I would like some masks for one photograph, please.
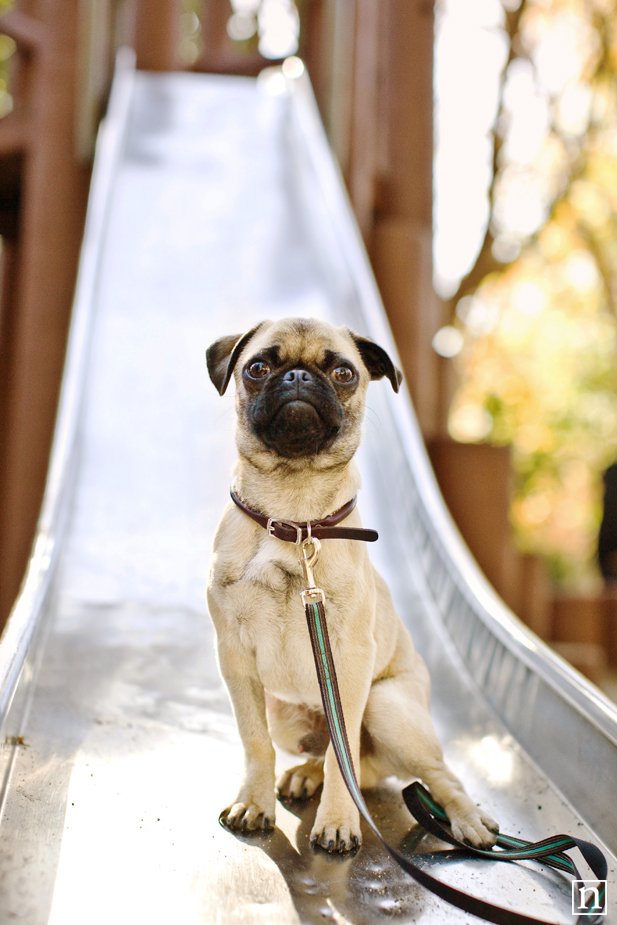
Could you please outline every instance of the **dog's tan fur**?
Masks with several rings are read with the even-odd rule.
[[[292,753],[310,755],[307,762],[284,773],[277,784],[280,797],[311,797],[323,780],[323,788],[311,839],[326,849],[344,851],[361,842],[359,815],[344,784],[331,745],[327,748],[320,694],[300,593],[304,586],[297,547],[272,537],[231,503],[226,508],[215,537],[208,596],[209,610],[216,629],[220,670],[228,688],[245,753],[245,774],[237,797],[222,815],[228,827],[244,830],[268,829],[275,821],[275,756],[272,740]],[[321,322],[292,319],[261,324],[231,355],[236,338],[219,341],[213,362],[235,364],[238,460],[234,478],[235,490],[250,507],[269,515],[299,522],[322,519],[356,495],[361,481],[353,458],[360,440],[367,387],[372,377],[350,331]],[[448,813],[455,835],[476,845],[494,844],[497,824],[477,808],[446,764],[429,715],[429,676],[393,606],[386,583],[370,564],[366,543],[339,539],[324,541],[314,577],[326,595],[328,625],[351,750],[365,788],[392,774],[404,779],[421,778]],[[348,358],[359,373],[359,386],[350,398],[344,398],[344,426],[326,451],[286,460],[265,447],[249,426],[250,399],[242,379],[242,365],[272,344],[277,344],[285,361],[319,364],[328,349]],[[357,508],[345,519],[345,526],[362,526]],[[212,375],[221,388],[221,371]]]

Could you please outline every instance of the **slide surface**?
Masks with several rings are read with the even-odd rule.
[[[99,142],[56,440],[40,527],[25,588],[0,644],[2,813],[0,828],[0,921],[39,925],[169,925],[417,922],[462,924],[473,919],[430,895],[402,872],[367,830],[361,851],[345,858],[311,850],[308,839],[317,804],[277,806],[277,829],[268,837],[238,837],[218,826],[218,813],[236,794],[244,759],[225,689],[218,674],[204,592],[213,533],[227,500],[234,457],[233,388],[221,399],[208,379],[203,350],[220,335],[244,332],[260,320],[302,314],[348,325],[394,351],[378,295],[340,180],[325,141],[306,77],[291,82],[274,69],[259,78],[134,73],[125,55],[117,74],[108,116]],[[359,503],[364,525],[380,531],[370,556],[389,583],[396,605],[432,673],[432,714],[448,760],[471,794],[510,834],[534,841],[563,831],[597,842],[609,853],[608,921],[617,922],[617,714],[613,706],[522,626],[493,594],[461,542],[445,510],[426,460],[408,398],[381,382],[371,385],[359,464],[364,478]],[[442,845],[418,831],[402,802],[400,781],[389,781],[367,795],[368,806],[389,840],[416,855],[435,875],[477,896],[553,922],[572,922],[570,881],[536,864],[509,865],[432,855]]]

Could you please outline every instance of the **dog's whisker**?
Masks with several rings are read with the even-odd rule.
[[[234,408],[230,407],[222,412],[214,421],[215,426],[218,422],[222,420],[234,412]]]
[[[381,420],[377,412],[373,409],[372,409],[367,405],[364,410],[363,420],[371,424],[379,435],[381,428]]]

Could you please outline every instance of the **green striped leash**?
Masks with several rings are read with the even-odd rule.
[[[386,841],[371,816],[364,800],[355,772],[348,739],[328,632],[325,610],[325,594],[315,585],[313,570],[321,548],[320,541],[309,533],[301,545],[304,553],[300,559],[308,587],[302,594],[324,710],[330,737],[343,778],[355,804],[368,825],[390,854],[409,875],[427,889],[458,908],[497,925],[555,925],[550,922],[502,908],[459,890],[433,877]],[[590,891],[587,900],[584,885],[582,895],[586,911],[577,916],[577,924],[598,925],[606,913],[606,894],[607,862],[602,852],[592,843],[565,835],[559,835],[533,843],[502,834],[498,834],[496,850],[476,849],[457,840],[448,828],[449,820],[443,808],[433,800],[429,792],[417,781],[403,789],[403,797],[410,812],[424,829],[469,856],[498,861],[510,861],[530,859],[541,860],[546,865],[570,875],[578,884],[584,884],[577,867],[565,851],[577,847],[599,883],[596,891]]]

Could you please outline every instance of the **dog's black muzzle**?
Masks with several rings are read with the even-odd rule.
[[[252,410],[252,420],[255,433],[267,447],[283,457],[294,458],[316,454],[325,449],[334,439],[339,432],[343,422],[343,410],[333,387],[321,377],[304,368],[293,368],[271,380],[257,398]]]

